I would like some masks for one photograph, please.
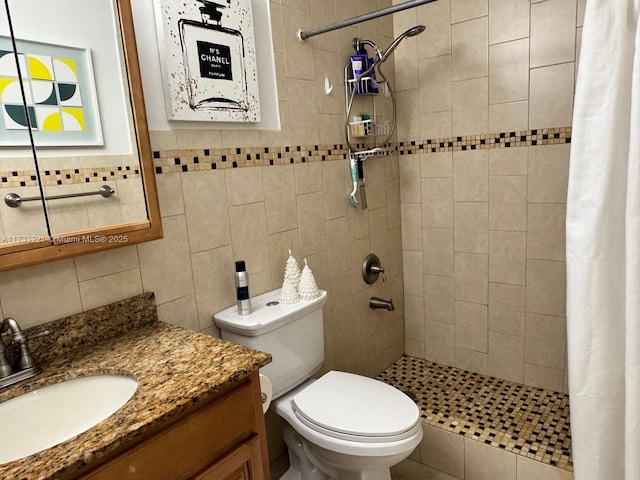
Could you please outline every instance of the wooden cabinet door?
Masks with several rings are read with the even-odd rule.
[[[257,408],[254,404],[254,391],[251,383],[247,382],[224,394],[218,399],[189,415],[137,445],[82,477],[83,480],[185,480],[191,477],[202,468],[233,449],[247,438],[252,438],[256,423]]]
[[[266,480],[262,470],[262,461],[259,437],[255,436],[253,438],[241,444],[212,465],[207,468],[192,478],[192,480]]]

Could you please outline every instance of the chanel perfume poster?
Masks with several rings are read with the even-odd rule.
[[[170,120],[234,122],[260,122],[260,113],[255,46],[251,0],[155,0],[156,20],[168,116]]]

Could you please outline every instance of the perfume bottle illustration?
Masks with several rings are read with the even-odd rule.
[[[193,110],[248,110],[248,94],[245,61],[244,39],[240,31],[222,26],[222,9],[230,6],[231,0],[214,1],[206,0],[196,0],[204,6],[200,6],[201,21],[181,18],[178,22],[181,46],[184,64],[189,105]]]

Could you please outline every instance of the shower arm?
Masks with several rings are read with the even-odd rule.
[[[378,10],[365,14],[341,21],[322,27],[305,31],[299,30],[297,34],[299,41],[305,41],[311,37],[346,27],[364,22],[411,8],[436,1],[437,0],[409,0],[409,1]]]

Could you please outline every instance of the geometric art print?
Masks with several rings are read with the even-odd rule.
[[[5,42],[0,44],[0,144],[9,145],[24,145],[24,132],[30,126],[37,145],[49,146],[54,145],[102,145],[102,140],[89,53],[88,50],[22,41],[18,43],[18,66],[13,51],[9,49]],[[23,89],[21,91],[18,68],[21,76]],[[26,112],[23,102],[23,94],[26,101]]]

